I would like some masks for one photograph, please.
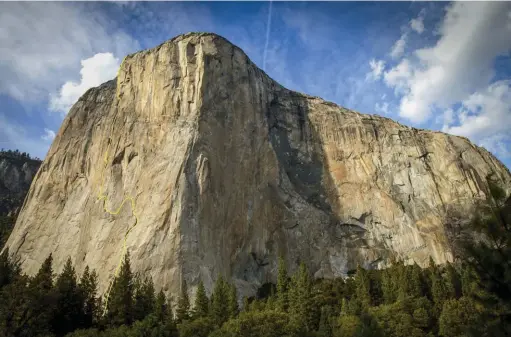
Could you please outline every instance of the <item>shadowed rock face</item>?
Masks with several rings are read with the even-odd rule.
[[[120,259],[125,232],[132,227],[126,238],[134,269],[151,275],[157,286],[176,293],[184,279],[193,289],[200,277],[210,290],[217,275],[222,274],[232,279],[242,295],[253,295],[259,285],[276,280],[276,259],[282,254],[291,270],[304,260],[316,277],[342,276],[359,264],[369,267],[383,267],[392,256],[425,265],[430,255],[439,263],[452,259],[442,222],[448,207],[468,211],[475,201],[489,193],[485,178],[490,173],[510,190],[511,174],[494,156],[463,138],[406,127],[386,118],[357,113],[322,100],[285,89],[256,67],[241,50],[215,34],[187,34],[175,38],[155,48],[126,57],[116,79],[88,91],[71,109],[36,177],[9,241],[10,252],[19,257],[25,271],[33,275],[48,254],[52,252],[58,272],[69,255],[80,273],[87,264],[99,271],[101,290],[105,290]],[[117,214],[111,214],[130,196],[135,203],[126,202]],[[97,195],[106,195],[105,206]]]
[[[4,153],[0,153],[0,216],[10,215],[15,216],[22,204],[25,196],[29,188],[33,178],[37,171],[41,163],[39,160],[29,158],[18,155]]]

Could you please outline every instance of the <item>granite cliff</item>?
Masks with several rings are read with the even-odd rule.
[[[449,210],[469,211],[474,202],[488,194],[486,176],[490,174],[509,191],[511,187],[511,173],[490,153],[462,138],[442,133],[410,128],[383,117],[358,113],[318,98],[287,90],[254,65],[242,50],[215,34],[193,33],[179,36],[152,49],[127,56],[120,67],[117,78],[85,93],[67,115],[32,185],[7,245],[29,274],[34,274],[48,254],[52,252],[58,272],[69,255],[80,273],[87,264],[99,272],[101,290],[105,290],[122,255],[124,242],[130,253],[134,269],[151,275],[157,286],[176,293],[184,279],[193,290],[200,277],[210,290],[217,275],[222,274],[234,281],[242,295],[251,295],[263,283],[276,280],[276,257],[283,254],[290,270],[303,260],[316,277],[343,276],[360,264],[367,267],[384,267],[391,257],[426,264],[430,256],[440,263],[450,260],[452,256],[443,223]]]

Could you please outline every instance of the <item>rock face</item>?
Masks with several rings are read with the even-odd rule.
[[[382,117],[357,113],[320,99],[285,89],[256,67],[240,49],[217,35],[193,33],[177,37],[153,49],[130,55],[122,62],[117,78],[85,93],[68,114],[37,175],[7,245],[28,273],[34,274],[48,254],[52,252],[58,272],[69,255],[80,273],[87,264],[99,272],[101,290],[105,290],[122,256],[124,243],[129,251],[134,269],[151,275],[157,286],[176,293],[184,279],[193,290],[200,277],[209,290],[219,273],[232,279],[242,295],[252,295],[260,284],[276,280],[277,256],[283,255],[291,271],[303,260],[316,277],[342,276],[359,264],[369,267],[383,267],[392,256],[425,265],[431,255],[438,263],[452,259],[442,222],[449,208],[469,210],[475,200],[489,193],[485,177],[490,173],[510,191],[511,176],[507,168],[488,152],[459,137],[407,127]]]
[[[19,209],[31,184],[32,180],[41,164],[41,161],[29,158],[16,153],[0,152],[0,216],[11,215],[15,215]]]

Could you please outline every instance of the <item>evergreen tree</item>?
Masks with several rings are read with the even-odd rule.
[[[239,312],[238,301],[237,292],[236,288],[234,284],[230,284],[228,287],[228,295],[227,299],[228,303],[228,307],[229,317],[233,318],[237,316]]]
[[[452,297],[456,298],[460,298],[462,295],[462,290],[461,277],[458,272],[451,263],[447,263],[446,267],[447,275],[447,284],[448,290],[451,296]]]
[[[229,293],[227,284],[222,276],[221,276],[216,280],[213,292],[211,298],[211,315],[214,321],[220,326],[229,319],[229,310],[228,303],[226,300],[228,297],[228,293]]]
[[[321,314],[318,331],[317,334],[318,337],[332,337],[333,335],[331,321],[332,315],[333,317],[332,308],[329,305],[321,307]]]
[[[446,285],[446,281],[443,277],[441,271],[438,267],[434,262],[430,256],[430,266],[429,266],[431,281],[431,294],[432,300],[434,304],[434,309],[436,314],[439,315],[442,309],[444,302],[451,297],[448,286]]]
[[[36,275],[29,281],[26,306],[23,313],[25,323],[32,335],[47,335],[51,329],[51,323],[56,307],[56,303],[55,294],[53,290],[53,259],[51,253],[43,263]]]
[[[181,293],[178,299],[178,304],[176,312],[176,322],[179,323],[190,318],[190,305],[187,284],[185,280],[183,280],[181,291]]]
[[[357,298],[363,306],[363,307],[368,308],[371,304],[371,300],[370,291],[371,287],[370,280],[368,273],[365,269],[358,266],[355,277],[356,291],[356,296]]]
[[[154,311],[155,299],[155,292],[153,283],[150,277],[143,279],[137,275],[134,287],[134,320],[142,320],[149,314]]]
[[[511,198],[506,191],[496,184],[492,177],[488,177],[489,193],[489,198],[476,209],[475,217],[470,225],[470,229],[476,232],[478,239],[465,239],[461,244],[465,259],[475,276],[474,280],[480,290],[472,294],[480,304],[487,308],[487,321],[497,320],[495,326],[501,330],[492,332],[496,334],[511,335],[511,230]]]
[[[58,277],[55,284],[56,306],[56,310],[52,322],[53,330],[57,336],[62,336],[69,332],[81,327],[83,320],[83,313],[84,301],[78,285],[75,271],[70,258],[68,258],[62,272]]]
[[[481,328],[483,324],[480,319],[481,317],[472,300],[463,297],[458,300],[454,299],[447,300],[444,304],[439,320],[439,332],[440,336],[450,337],[453,336],[480,336],[482,333]]]
[[[394,303],[397,299],[398,295],[398,291],[397,287],[398,283],[395,276],[396,266],[392,266],[382,271],[382,287],[383,299],[384,303],[389,304]]]
[[[106,317],[109,325],[111,326],[130,325],[133,321],[133,300],[134,292],[133,275],[131,270],[129,253],[127,252],[123,260],[118,276],[114,278],[110,291],[108,295],[106,305],[107,309],[107,313]]]
[[[5,286],[13,282],[16,278],[20,276],[21,272],[18,264],[12,262],[9,256],[9,251],[8,246],[1,255],[0,253],[0,289]]]
[[[310,314],[311,284],[308,271],[306,265],[302,262],[297,272],[295,272],[292,278],[289,291],[289,314],[290,312],[292,323],[306,331],[311,331],[313,326],[313,320]]]
[[[286,312],[288,309],[288,283],[289,283],[287,271],[284,259],[281,256],[278,261],[278,265],[277,288],[277,306],[281,311]]]
[[[402,280],[402,283],[408,283],[408,289],[407,295],[414,298],[418,298],[426,295],[425,292],[425,286],[422,281],[422,271],[420,267],[415,263],[412,265],[407,267],[407,272],[404,274],[407,276],[405,280]]]
[[[198,285],[197,290],[194,306],[194,315],[193,313],[194,318],[204,317],[208,316],[209,310],[209,302],[203,282],[200,280]]]
[[[93,326],[97,321],[100,314],[99,310],[100,306],[97,291],[97,275],[95,271],[91,273],[89,268],[90,267],[86,266],[80,280],[79,287],[83,301],[83,320],[82,324],[81,324],[83,328],[89,328]]]
[[[30,325],[33,312],[33,302],[32,304],[28,286],[29,279],[24,275],[21,275],[12,282],[4,286],[0,291],[0,336],[32,336],[37,332],[31,324]]]

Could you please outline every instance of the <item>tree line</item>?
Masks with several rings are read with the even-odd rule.
[[[2,148],[0,151],[0,156],[2,156],[15,159],[23,159],[40,161],[42,160],[37,157],[32,158],[28,152],[20,152],[18,149],[14,150],[9,150],[11,149],[6,150]]]
[[[455,264],[437,265],[431,260],[427,269],[397,261],[391,267],[383,270],[368,270],[358,267],[352,278],[313,279],[305,263],[292,273],[287,270],[283,258],[279,259],[277,282],[261,288],[256,297],[239,299],[235,286],[219,275],[209,296],[202,282],[198,284],[194,303],[190,303],[185,282],[176,298],[156,291],[150,278],[132,272],[129,255],[125,256],[119,274],[114,279],[107,303],[98,293],[96,272],[87,268],[79,278],[69,258],[60,275],[54,275],[51,254],[45,261],[36,275],[30,278],[21,272],[18,264],[10,260],[7,250],[0,257],[0,336],[29,336],[108,337],[112,336],[191,337],[268,337],[272,336],[351,337],[387,336],[406,337],[439,336],[511,336],[511,200],[500,190],[494,190],[492,200],[477,209],[477,213],[470,225],[478,240],[459,240],[463,258]]]

